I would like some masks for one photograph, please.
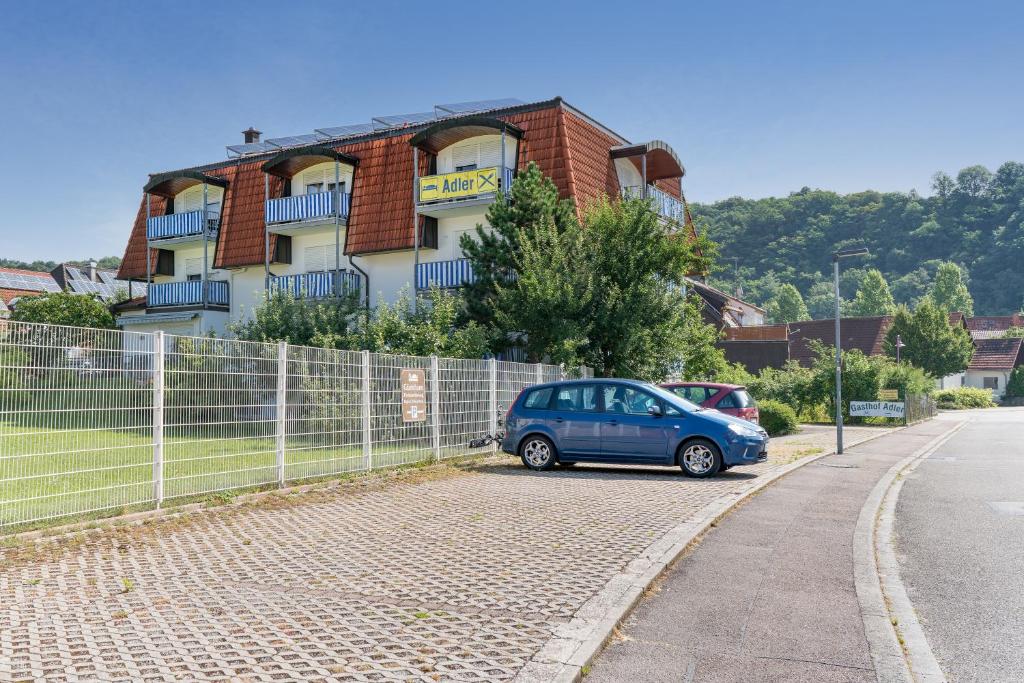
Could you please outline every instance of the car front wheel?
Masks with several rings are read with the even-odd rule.
[[[552,443],[545,437],[536,435],[527,437],[524,441],[520,449],[520,455],[524,465],[533,470],[541,471],[550,469],[555,464],[556,460],[555,449]]]
[[[722,458],[718,447],[711,441],[704,439],[695,439],[684,444],[679,455],[679,464],[685,475],[697,478],[706,478],[718,473],[722,466]]]

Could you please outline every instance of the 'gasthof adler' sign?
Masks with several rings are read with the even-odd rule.
[[[498,171],[495,167],[421,177],[419,181],[419,202],[426,202],[460,198],[484,194],[495,193],[498,189]]]
[[[401,404],[403,419],[405,423],[421,422],[426,421],[427,414],[426,405],[426,394],[425,371],[420,369],[402,369],[400,379]]]
[[[851,401],[849,413],[851,417],[878,417],[903,418],[905,414],[905,404],[902,402],[878,401]]]

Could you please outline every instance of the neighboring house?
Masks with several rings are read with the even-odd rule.
[[[49,272],[60,288],[67,292],[79,294],[94,294],[104,301],[109,302],[123,296],[130,298],[137,295],[144,295],[146,291],[146,283],[142,282],[117,279],[117,272],[98,269],[95,261],[91,261],[83,267],[69,263],[62,263]]]
[[[858,349],[866,355],[882,355],[885,337],[893,320],[892,316],[873,316],[871,317],[852,317],[840,319],[841,346],[844,351]],[[835,346],[835,323],[834,319],[791,322],[789,323],[790,357],[805,367],[811,366],[816,357],[813,348],[815,341],[827,346]]]
[[[966,319],[966,326],[974,340],[1000,338],[1012,327],[1024,327],[1024,316],[1020,312],[1007,316],[977,316]]]
[[[744,365],[749,372],[757,374],[766,367],[782,368],[789,358],[790,347],[789,342],[789,324],[779,324],[744,327],[731,327],[723,330],[724,337],[718,344],[728,361]]]
[[[752,304],[711,286],[700,280],[693,278],[687,278],[687,286],[703,300],[702,315],[705,321],[722,329],[753,326],[763,326],[765,321],[765,310]]]
[[[1024,363],[1024,340],[1017,338],[1008,339],[994,338],[975,339],[976,348],[970,364],[964,376],[963,385],[966,386],[991,390],[994,398],[1000,398],[1004,395],[1009,376],[1014,368]]]
[[[0,267],[0,300],[3,304],[0,314],[4,317],[8,317],[12,308],[16,307],[17,301],[20,297],[40,295],[44,293],[61,291],[60,287],[50,273]]]
[[[553,180],[561,196],[574,200],[578,209],[601,195],[648,196],[667,223],[692,226],[688,221],[680,183],[685,170],[675,152],[663,141],[632,143],[559,98],[531,103],[508,100],[436,106],[426,113],[378,117],[366,123],[320,129],[304,135],[260,141],[260,131],[245,130],[245,144],[228,147],[228,160],[150,176],[119,273],[119,278],[152,282],[146,297],[117,306],[119,324],[137,331],[162,329],[186,334],[224,333],[230,323],[249,315],[269,291],[286,290],[303,297],[325,297],[355,291],[366,304],[395,300],[402,289],[457,288],[474,277],[460,247],[460,238],[486,223],[487,208],[508,189],[516,173],[532,161]]]

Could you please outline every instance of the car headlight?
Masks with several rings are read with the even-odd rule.
[[[756,429],[738,424],[734,423],[730,423],[727,428],[734,434],[738,436],[755,438],[760,436],[760,434]]]

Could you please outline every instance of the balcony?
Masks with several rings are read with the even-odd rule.
[[[203,219],[204,211],[200,209],[195,211],[149,217],[146,223],[147,241],[152,242],[160,242],[161,249],[170,243],[187,243],[203,240],[205,227],[205,237],[215,240],[219,222],[218,212],[210,211],[205,212],[206,220]]]
[[[335,272],[331,271],[270,277],[269,289],[272,294],[281,291],[289,292],[296,298],[324,298],[340,294],[358,294],[361,288],[361,277],[358,273],[343,271]]]
[[[193,281],[175,282],[149,285],[147,296],[147,307],[196,306],[206,304],[211,306],[224,307],[229,306],[229,292],[228,281],[206,281],[206,296],[204,302],[204,283],[198,279]]]
[[[417,265],[416,272],[416,289],[428,289],[434,285],[440,288],[456,288],[474,281],[474,276],[471,264],[467,258],[433,262],[422,262]]]
[[[420,177],[418,180],[417,195],[418,212],[422,215],[446,217],[479,213],[481,207],[491,204],[499,192],[509,193],[515,170],[508,168],[490,167],[486,168]]]
[[[328,191],[266,200],[265,211],[266,221],[271,232],[283,234],[290,234],[301,230],[314,223],[333,222],[336,214],[342,225],[347,224],[352,194]]]
[[[685,221],[685,207],[681,200],[675,198],[654,186],[647,186],[647,198],[651,201],[656,212],[664,219],[683,225]],[[641,186],[624,186],[622,190],[622,198],[641,198],[643,195]]]

